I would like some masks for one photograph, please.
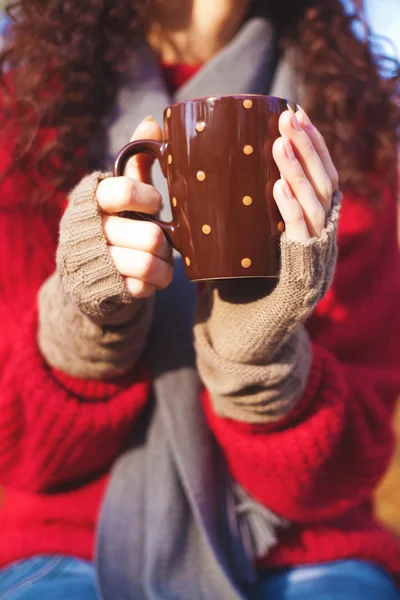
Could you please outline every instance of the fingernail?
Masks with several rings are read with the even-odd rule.
[[[143,118],[143,122],[150,121],[150,120],[154,120],[154,117],[150,115],[151,116],[147,116],[144,120]]]
[[[295,114],[293,113],[291,116],[291,124],[294,130],[298,132],[302,131],[302,128]]]
[[[293,160],[295,159],[295,155],[291,144],[289,140],[289,139],[284,136],[282,136],[284,142],[284,146],[287,157],[288,158],[291,160]]]
[[[314,127],[311,121],[306,113],[302,110],[301,113],[301,122],[303,126],[306,130],[312,131],[314,128]]]
[[[136,133],[140,131],[144,128],[145,128],[145,124],[151,120],[152,120],[152,117],[148,117],[144,119],[137,125],[137,126],[135,130],[135,134]]]
[[[292,191],[291,190],[285,178],[281,175],[282,184],[284,192],[288,199],[292,199],[293,197]]]

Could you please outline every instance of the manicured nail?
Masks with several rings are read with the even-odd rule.
[[[142,120],[138,125],[136,129],[136,131],[140,131],[141,129],[145,127],[145,123],[149,122],[153,120],[153,117],[149,116]]]
[[[295,156],[291,143],[287,137],[283,136],[282,137],[284,142],[284,146],[287,157],[288,158],[291,160],[295,160]]]
[[[286,180],[283,176],[281,176],[282,184],[284,192],[288,199],[293,199],[293,195],[291,190]]]
[[[295,114],[293,113],[291,116],[291,124],[294,130],[298,132],[302,132],[302,128]]]
[[[314,127],[311,121],[306,113],[302,110],[301,113],[301,121],[304,128],[305,129],[309,131],[313,131]]]

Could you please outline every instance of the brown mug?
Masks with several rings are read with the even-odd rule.
[[[129,157],[141,153],[149,153],[156,157],[167,180],[172,210],[172,221],[168,223],[147,214],[132,212],[129,217],[153,222],[160,226],[170,242],[182,255],[188,277],[191,281],[251,277],[277,277],[279,272],[279,237],[284,226],[273,196],[273,187],[280,175],[272,156],[272,144],[279,137],[278,122],[280,114],[287,109],[296,110],[296,104],[286,100],[262,95],[234,95],[209,97],[189,100],[173,104],[164,111],[164,142],[145,140],[130,142],[116,156],[114,172],[116,176],[122,175]]]

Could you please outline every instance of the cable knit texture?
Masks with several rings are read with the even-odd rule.
[[[269,280],[218,283],[202,296],[195,326],[195,339],[198,369],[212,397],[214,408],[219,415],[250,423],[260,423],[281,418],[293,407],[304,392],[312,360],[309,338],[303,324],[325,294],[332,280],[337,256],[336,236],[340,207],[341,194],[337,191],[333,198],[331,210],[324,230],[319,238],[314,237],[305,243],[289,241],[284,233],[281,239],[281,270],[278,283],[272,291]]]
[[[42,353],[49,365],[73,376],[89,379],[105,379],[123,374],[135,365],[143,350],[151,323],[153,303],[151,299],[134,300],[127,290],[122,277],[115,267],[108,249],[95,196],[99,182],[111,174],[95,173],[84,178],[70,195],[68,207],[60,223],[60,238],[57,256],[57,272],[44,283],[39,294],[39,323],[38,342]]]
[[[64,290],[75,306],[85,314],[102,323],[107,322],[107,318],[125,306],[130,306],[135,313],[136,308],[120,274],[116,269],[108,249],[102,226],[101,217],[95,197],[96,191],[100,182],[112,174],[96,172],[82,179],[70,196],[69,203],[60,224],[60,236],[57,254],[57,267]]]
[[[137,363],[143,350],[151,323],[153,300],[136,301],[134,313],[129,305],[129,318],[126,322],[125,310],[113,314],[116,322],[118,313],[121,319],[120,323],[101,325],[82,313],[67,296],[56,272],[43,285],[38,295],[39,313],[39,324],[38,341],[40,349],[48,364],[72,376],[87,379],[107,379],[124,374]]]

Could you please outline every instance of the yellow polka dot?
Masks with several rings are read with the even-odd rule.
[[[285,230],[285,225],[283,221],[280,221],[278,224],[278,229],[281,233],[282,232]]]
[[[177,201],[176,197],[173,197],[172,199],[172,203],[175,208],[177,205]]]
[[[173,159],[172,155],[169,155],[168,158],[168,164],[171,165],[173,161]]]
[[[202,228],[202,232],[207,235],[211,233],[211,229],[210,225],[206,224],[204,224]]]
[[[247,269],[248,268],[251,266],[252,262],[249,258],[244,258],[243,260],[242,258],[241,265],[242,267]]]
[[[203,132],[205,128],[205,122],[199,122],[196,124],[196,128],[197,132]]]
[[[253,104],[252,100],[248,99],[247,99],[243,101],[243,104],[244,108],[248,109],[252,108]]]
[[[246,195],[246,196],[243,197],[242,201],[245,206],[250,206],[252,204],[253,200],[251,196]]]
[[[168,118],[171,116],[171,110],[169,107],[166,112],[167,119]]]
[[[251,145],[247,145],[243,148],[243,152],[247,155],[249,155],[253,153],[253,147]]]
[[[187,256],[185,259],[185,262],[187,266],[190,266],[191,262],[189,258]]]
[[[206,177],[206,173],[205,175],[204,171],[198,171],[197,174],[197,179],[200,181],[204,181]]]

